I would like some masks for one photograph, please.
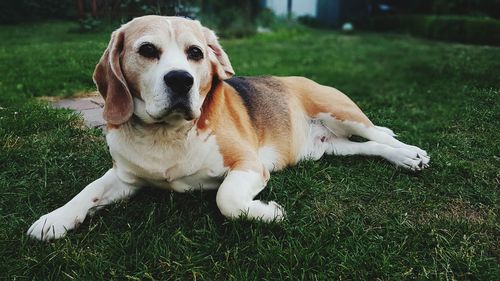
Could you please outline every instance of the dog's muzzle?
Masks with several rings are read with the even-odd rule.
[[[190,120],[194,119],[193,114],[190,103],[189,97],[189,93],[194,83],[194,79],[192,75],[186,71],[180,70],[174,70],[167,73],[164,77],[164,81],[169,90],[170,94],[170,106],[167,112],[168,115],[173,114],[181,114],[185,120]]]

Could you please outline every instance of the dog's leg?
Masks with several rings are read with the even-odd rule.
[[[372,141],[362,142],[354,142],[344,138],[332,138],[328,143],[328,147],[325,153],[344,156],[351,155],[358,155],[377,156],[382,157],[399,167],[407,168],[413,171],[419,171],[427,167],[428,161],[415,152],[402,148],[396,148],[383,144]]]
[[[394,137],[398,136],[390,129],[386,127],[378,126],[374,126],[377,130],[381,131],[393,137]]]
[[[365,138],[369,140],[374,141],[380,144],[383,144],[402,151],[406,150],[416,154],[418,158],[422,159],[423,167],[425,168],[429,166],[430,158],[426,151],[416,146],[406,144],[398,140],[391,134],[383,130],[380,130],[380,127],[375,127],[355,126],[354,130],[354,134]]]
[[[263,190],[267,182],[267,178],[260,173],[252,170],[231,170],[219,188],[216,198],[217,204],[222,214],[229,218],[237,218],[246,214],[248,218],[259,219],[267,222],[274,221],[281,221],[284,217],[284,213],[282,207],[274,201],[271,201],[266,203],[262,201],[253,199],[259,192]]]
[[[346,151],[350,154],[340,154],[343,155],[362,154],[367,155],[375,155],[380,156],[399,166],[407,168],[416,171],[428,167],[430,158],[425,151],[415,146],[408,145],[394,138],[395,134],[388,128],[371,125],[362,124],[358,122],[348,120],[344,121],[340,121],[328,114],[320,114],[319,118],[329,131],[339,138],[334,138],[333,147],[338,146],[337,151]],[[345,140],[348,136],[355,135],[360,136],[369,140],[367,143],[356,143]],[[419,159],[415,167],[414,160],[410,159]],[[331,148],[334,154],[335,149]]]
[[[80,193],[63,206],[39,218],[28,230],[27,234],[33,238],[46,241],[63,237],[67,231],[76,228],[85,218],[91,209],[98,208],[118,200],[130,197],[137,190],[136,186],[124,182],[119,179],[116,174],[116,169],[111,169],[100,178],[96,180],[83,189]]]
[[[392,135],[387,132],[379,129],[381,127],[372,127],[358,126],[354,126],[353,129],[354,134],[379,143],[388,145],[395,148],[402,148],[408,150],[413,151],[417,153],[424,158],[428,158],[427,152],[415,146],[409,145],[402,142],[398,140]]]

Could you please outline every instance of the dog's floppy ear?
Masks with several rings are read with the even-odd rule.
[[[235,73],[233,69],[229,60],[228,56],[222,48],[218,41],[217,37],[213,31],[205,27],[202,27],[204,36],[208,45],[209,49],[209,58],[212,63],[216,66],[217,75],[222,80],[231,78]]]
[[[112,124],[119,125],[126,122],[130,118],[133,113],[133,101],[121,68],[120,57],[124,44],[124,33],[120,30],[116,30],[111,36],[111,38],[107,48],[101,58],[94,71],[93,78],[98,90],[105,100],[103,116],[106,121]]]

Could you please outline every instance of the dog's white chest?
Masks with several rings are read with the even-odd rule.
[[[183,133],[178,133],[162,129],[151,131],[138,130],[130,126],[116,130],[112,130],[106,135],[111,154],[116,163],[117,168],[125,174],[130,175],[158,187],[171,188],[177,191],[184,191],[197,188],[216,188],[220,182],[226,170],[223,164],[223,160],[214,136],[209,133],[198,134],[195,128]]]

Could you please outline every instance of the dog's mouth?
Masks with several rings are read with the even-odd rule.
[[[152,108],[147,107],[144,101],[134,98],[134,115],[138,117],[138,119],[147,124],[163,124],[171,126],[176,126],[181,125],[186,122],[190,122],[199,117],[200,113],[196,108],[191,108],[190,104],[186,102],[178,102],[173,104],[167,108],[159,110]]]
[[[152,122],[150,123],[166,123],[168,124],[177,123],[181,121],[191,121],[195,119],[194,115],[191,109],[187,107],[181,107],[177,108],[171,108],[165,111],[163,114],[159,115],[154,115],[150,113],[146,110],[147,115]]]
[[[183,117],[186,121],[190,121],[194,119],[194,115],[190,105],[189,105],[184,102],[179,102],[175,104],[167,111],[167,117],[173,117],[177,118],[177,116]]]

